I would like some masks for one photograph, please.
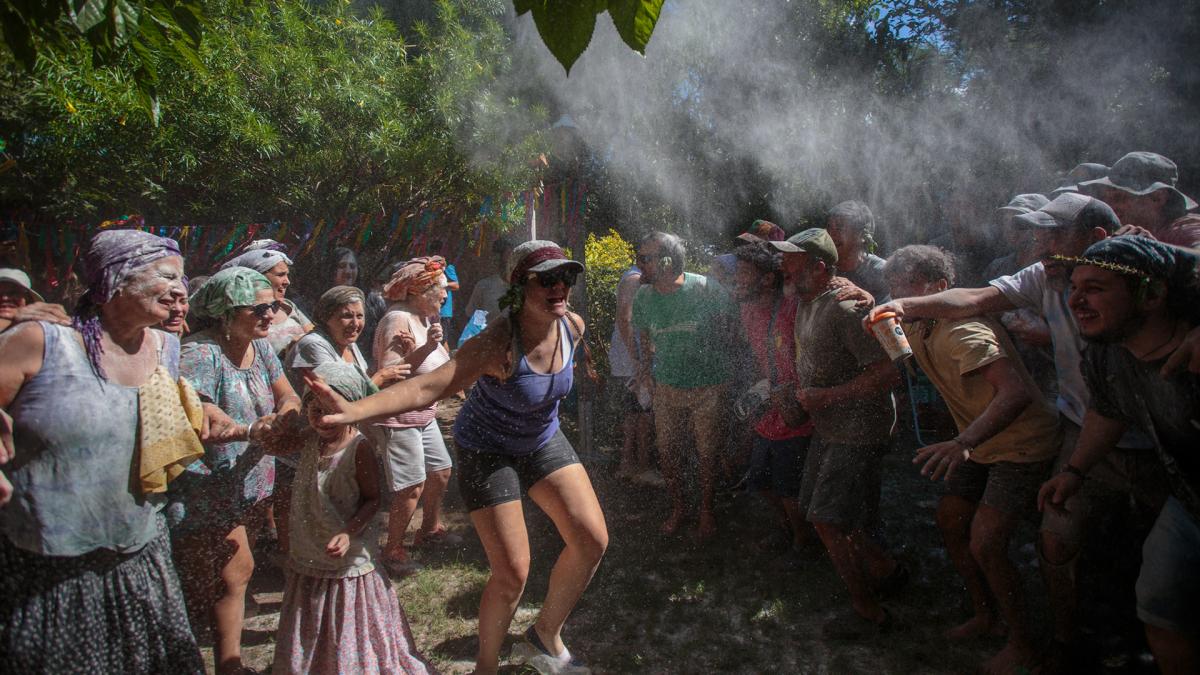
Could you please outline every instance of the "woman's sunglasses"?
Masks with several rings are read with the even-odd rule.
[[[536,272],[535,275],[540,285],[545,288],[550,288],[560,283],[564,284],[568,288],[574,286],[578,274],[577,270],[566,267],[561,267],[547,271],[541,272]]]
[[[265,303],[249,306],[244,306],[244,308],[250,309],[253,314],[260,319],[269,317],[282,308],[282,303],[279,301],[274,301],[270,303]]]

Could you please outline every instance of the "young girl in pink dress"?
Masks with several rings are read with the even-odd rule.
[[[311,394],[305,397],[305,412],[314,431],[301,449],[300,464],[293,485],[288,573],[283,597],[273,671],[277,673],[427,673],[433,670],[416,651],[407,619],[388,580],[376,567],[369,543],[377,536],[370,524],[379,506],[378,472],[372,447],[352,425],[323,426],[318,421],[325,411]],[[314,371],[347,400],[362,398],[374,388],[349,364],[329,363],[317,367]]]

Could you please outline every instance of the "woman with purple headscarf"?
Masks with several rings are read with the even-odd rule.
[[[193,390],[179,375],[179,340],[152,327],[166,318],[183,278],[183,262],[175,241],[136,231],[104,231],[93,238],[85,255],[88,287],[70,327],[45,321],[19,323],[0,342],[0,436],[4,436],[0,457],[12,479],[10,501],[0,514],[0,672],[203,672],[203,664],[187,619],[162,511],[167,483],[200,455],[201,408]]]

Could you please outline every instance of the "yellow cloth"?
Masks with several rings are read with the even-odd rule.
[[[144,494],[165,492],[169,481],[179,476],[189,464],[205,453],[198,435],[203,421],[203,412],[200,399],[190,384],[183,377],[174,382],[166,368],[160,365],[146,383],[139,388],[139,438],[138,477]]]
[[[996,393],[978,369],[1006,357],[1013,365],[1034,400],[1012,423],[976,448],[972,455],[974,461],[981,463],[1004,461],[1023,463],[1044,460],[1057,456],[1060,445],[1060,431],[1056,411],[1038,390],[1003,328],[988,318],[905,323],[905,328],[917,362],[944,398],[960,432],[984,412]]]

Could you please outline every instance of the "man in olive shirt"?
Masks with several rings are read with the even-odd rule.
[[[875,522],[880,498],[880,464],[897,418],[890,391],[899,381],[898,373],[879,344],[861,328],[863,313],[851,300],[839,302],[834,284],[838,259],[835,245],[825,229],[808,229],[782,242],[768,242],[783,253],[784,278],[795,284],[799,301],[795,323],[797,398],[811,416],[815,430],[805,465],[799,504],[818,533],[851,596],[853,611],[826,624],[826,635],[833,638],[864,637],[887,626],[888,616],[878,601],[876,588],[899,568],[866,531]]]
[[[701,494],[698,534],[703,540],[715,534],[716,526],[713,510],[715,458],[724,445],[729,418],[727,392],[730,373],[727,348],[729,336],[735,332],[728,326],[733,307],[723,289],[703,276],[683,272],[687,247],[677,235],[656,231],[645,238],[638,247],[637,264],[642,273],[642,284],[633,303],[632,325],[640,334],[637,370],[640,383],[653,387],[655,424],[662,471],[671,497],[672,511],[660,530],[669,535],[677,531],[685,514],[680,457],[686,443],[696,450],[699,466]]]

